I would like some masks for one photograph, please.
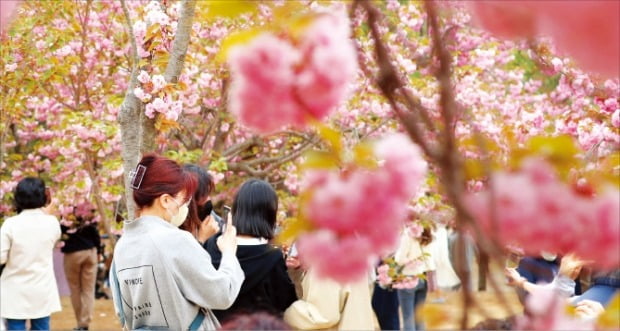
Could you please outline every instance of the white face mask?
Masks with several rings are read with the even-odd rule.
[[[183,224],[187,217],[189,209],[188,210],[189,201],[182,205],[174,199],[173,200],[178,206],[179,204],[179,208],[177,214],[173,215],[167,210],[166,210],[171,216],[170,223],[175,226],[178,227],[182,224]]]

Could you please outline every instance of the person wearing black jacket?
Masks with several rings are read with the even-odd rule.
[[[60,250],[65,254],[64,259],[64,268],[71,295],[71,300],[77,323],[77,327],[73,330],[88,330],[89,324],[92,318],[95,296],[95,287],[97,272],[98,257],[101,253],[101,243],[100,235],[95,223],[90,223],[93,219],[94,209],[84,210],[86,208],[75,208],[73,217],[75,220],[75,226],[69,227],[61,224],[61,230],[63,234],[64,245]]]
[[[232,215],[233,223],[237,229],[237,238],[238,248],[236,253],[245,276],[239,295],[231,307],[226,310],[212,310],[222,324],[234,315],[262,311],[281,317],[284,311],[297,299],[294,285],[288,275],[283,253],[279,248],[268,243],[274,237],[278,200],[276,193],[269,183],[256,179],[250,179],[243,184],[236,195],[232,208]],[[214,267],[218,268],[221,258],[221,254],[216,244],[219,233],[205,242],[204,247],[210,253]]]

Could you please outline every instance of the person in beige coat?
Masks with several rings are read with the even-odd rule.
[[[0,229],[0,264],[6,264],[0,279],[0,317],[7,319],[7,330],[25,330],[25,320],[30,320],[32,330],[49,330],[50,314],[61,310],[59,295],[53,267],[53,249],[61,234],[60,225],[56,217],[45,213],[42,209],[49,199],[44,182],[37,178],[29,177],[20,181],[15,190],[15,202],[18,215],[6,219]]]
[[[318,277],[311,269],[305,275],[302,281],[303,295],[302,299],[296,301],[284,312],[284,321],[294,328],[306,330],[317,329],[360,330],[374,330],[375,318],[371,303],[371,296],[368,276],[364,277],[358,281],[347,284],[340,284],[332,280]]]

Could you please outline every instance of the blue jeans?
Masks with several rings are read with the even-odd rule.
[[[31,330],[50,330],[50,317],[49,316],[36,319],[30,319]],[[26,330],[26,320],[22,319],[6,319],[7,323],[7,330]]]
[[[404,324],[403,329],[405,331],[423,330],[423,324],[415,321],[415,311],[419,305],[424,303],[427,293],[427,285],[426,280],[420,279],[418,285],[411,289],[397,289],[399,302]]]
[[[399,313],[399,306],[398,295],[396,291],[383,289],[375,283],[375,286],[371,302],[374,310],[381,330],[400,330]]]

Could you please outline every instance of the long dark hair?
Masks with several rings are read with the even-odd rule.
[[[238,234],[269,239],[273,239],[276,222],[276,217],[278,205],[278,198],[276,193],[272,186],[267,182],[259,179],[250,179],[243,184],[237,193],[234,200],[232,208],[232,218]]]

